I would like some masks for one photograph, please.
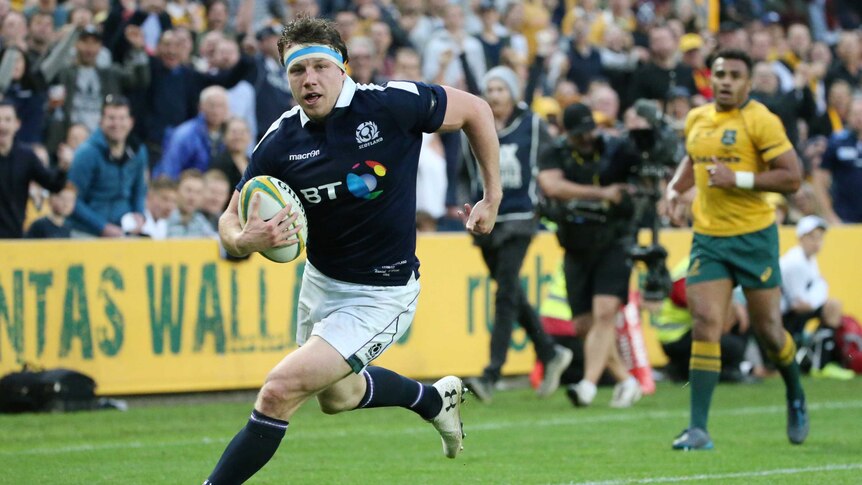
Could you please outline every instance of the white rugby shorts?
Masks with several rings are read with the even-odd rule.
[[[335,348],[344,358],[356,374],[360,373],[366,366],[406,333],[414,319],[420,288],[418,281],[414,274],[405,286],[378,286],[354,284],[329,278],[306,261],[297,309],[297,326],[296,343],[301,346],[312,336],[319,336]]]

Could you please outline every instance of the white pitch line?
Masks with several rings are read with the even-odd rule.
[[[565,417],[524,421],[500,422],[502,421],[479,423],[471,426],[468,421],[465,426],[467,433],[471,430],[485,430],[508,429],[519,427],[546,427],[564,425],[597,424],[612,422],[639,421],[646,419],[653,419],[686,418],[689,414],[688,410],[665,411],[657,410],[658,411],[627,412],[597,416],[579,416],[575,414]],[[786,406],[761,406],[730,409],[714,409],[709,412],[713,416],[737,416],[782,413],[786,411]],[[808,411],[843,409],[855,409],[862,408],[862,401],[846,401],[842,402],[808,403]]]
[[[688,417],[688,410],[666,411],[643,411],[636,408],[628,411],[597,416],[585,416],[574,411],[571,416],[549,419],[498,421],[483,422],[472,424],[468,421],[465,426],[466,432],[508,430],[519,428],[531,428],[601,424],[611,422],[641,421],[645,419],[682,419]],[[108,450],[148,448],[152,449],[219,444],[225,444],[230,437],[225,436],[220,438],[205,437],[193,440],[161,441],[146,443],[137,440],[133,441],[95,444],[84,444],[44,448],[37,447],[19,450],[0,450],[0,456],[46,455]],[[785,412],[785,406],[761,406],[730,409],[711,409],[711,416],[732,416],[772,414]],[[330,439],[349,436],[354,432],[334,428],[325,430],[289,430],[288,435],[300,439]],[[854,409],[862,408],[862,401],[843,401],[839,402],[808,403],[808,411]],[[376,428],[363,431],[364,436],[392,436],[393,430]],[[424,434],[429,432],[428,426],[412,426],[398,431],[403,434]]]
[[[808,473],[853,470],[857,470],[862,469],[862,463],[854,464],[834,464],[819,466],[796,468],[787,468],[756,471],[715,474],[703,474],[683,476],[673,476],[639,479],[629,479],[589,482],[569,482],[569,485],[618,485],[641,484],[667,483],[710,480],[730,479],[741,478],[753,478],[780,475],[795,475]]]

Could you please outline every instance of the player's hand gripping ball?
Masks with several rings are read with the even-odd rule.
[[[293,228],[298,224],[302,226],[296,236],[299,240],[298,244],[276,247],[260,252],[263,256],[272,261],[282,263],[291,262],[301,255],[306,245],[308,229],[306,215],[302,204],[296,193],[285,182],[270,176],[257,176],[246,182],[241,191],[238,207],[238,214],[241,226],[245,227],[248,212],[252,198],[256,193],[260,194],[259,213],[260,218],[267,222],[289,203],[293,212],[299,212],[298,217],[288,230]]]

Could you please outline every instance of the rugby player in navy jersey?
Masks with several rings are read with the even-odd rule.
[[[465,205],[462,218],[471,234],[491,233],[502,196],[499,175],[499,146],[490,109],[482,99],[452,88],[397,80],[383,85],[358,85],[344,72],[349,53],[332,23],[322,19],[298,18],[285,27],[278,47],[297,106],[275,121],[259,143],[219,225],[220,238],[229,253],[238,256],[298,242],[289,206],[266,222],[256,215],[259,201],[252,199],[247,224],[241,228],[237,214],[238,194],[244,182],[257,175],[270,175],[287,183],[301,197],[308,221],[307,258],[298,305],[297,348],[272,369],[259,393],[247,425],[231,441],[205,484],[221,485],[243,483],[267,463],[278,447],[293,413],[307,400],[316,396],[323,412],[331,414],[362,408],[396,406],[410,409],[432,424],[441,435],[444,454],[453,459],[461,450],[463,437],[460,408],[463,386],[461,379],[450,375],[429,386],[369,363],[406,332],[414,317],[419,290],[419,263],[415,255],[416,178],[422,133],[463,129],[480,163],[485,195],[475,206]]]

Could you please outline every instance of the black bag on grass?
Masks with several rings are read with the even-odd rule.
[[[92,378],[79,372],[67,369],[58,369],[42,371],[30,371],[25,367],[22,371],[9,374],[0,379],[0,412],[7,413],[34,412],[55,412],[89,410],[97,407],[95,392],[96,383]]]

